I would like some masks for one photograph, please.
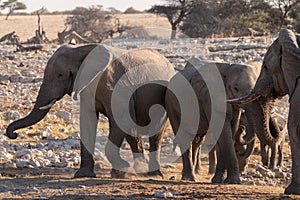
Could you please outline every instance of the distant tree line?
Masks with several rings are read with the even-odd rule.
[[[254,32],[258,32],[262,34],[275,33],[281,28],[286,27],[294,29],[300,33],[300,0],[165,0],[165,5],[156,5],[151,8],[149,12],[167,17],[174,32],[179,29],[188,36],[193,37],[203,37],[222,36],[226,37],[231,36],[239,36],[248,35]],[[171,37],[174,38],[175,34],[173,33]]]

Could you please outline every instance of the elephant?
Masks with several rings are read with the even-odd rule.
[[[160,163],[159,159],[163,129],[166,119],[166,113],[163,109],[161,112],[151,112],[152,106],[157,104],[163,106],[165,103],[164,98],[167,84],[175,72],[173,65],[162,55],[155,50],[151,49],[136,49],[129,51],[125,51],[105,45],[99,44],[88,44],[81,46],[64,45],[57,49],[49,60],[45,69],[43,81],[38,93],[37,99],[33,109],[27,116],[12,123],[7,127],[6,133],[9,138],[13,139],[17,138],[15,130],[33,125],[43,119],[49,111],[55,102],[60,100],[65,94],[72,95],[75,100],[80,94],[80,110],[81,162],[79,170],[75,173],[74,177],[78,178],[83,177],[95,177],[94,168],[94,160],[93,156],[98,119],[100,113],[106,116],[109,121],[109,132],[108,141],[105,148],[105,154],[112,165],[111,176],[117,178],[122,178],[126,176],[129,163],[120,157],[120,148],[125,137],[129,144],[133,153],[136,172],[139,166],[137,161],[144,159],[141,135],[148,135],[150,143],[149,168],[148,174],[163,176],[160,170]],[[155,127],[149,127],[153,122]],[[114,89],[118,87],[118,92]],[[128,91],[133,92],[128,94]]]
[[[267,145],[262,142],[260,142],[260,147],[262,163],[272,169],[276,166],[280,167],[282,165],[283,157],[283,151],[282,151],[284,140],[286,133],[286,120],[281,116],[277,114],[273,114],[272,118],[269,122],[269,126],[271,127],[272,125],[271,121],[277,125],[280,129],[280,135],[284,136],[280,138],[282,138],[282,139],[280,143],[276,145],[275,144],[271,146]],[[249,130],[249,125],[246,118],[244,114],[242,114],[241,117],[239,129],[235,135],[235,148],[237,155],[239,163],[239,169],[241,174],[244,171],[247,164],[250,156],[253,152],[256,139],[254,138],[251,142],[247,143],[241,138],[246,137],[247,137],[247,127]],[[266,151],[266,147],[272,148],[271,149],[271,155],[269,158],[269,154]],[[273,148],[277,148],[277,154],[279,155],[273,155],[274,151]],[[275,136],[277,132],[273,130],[271,130],[271,134]],[[277,160],[276,156],[278,156]]]
[[[292,179],[290,183],[284,191],[285,194],[300,194],[300,132],[299,128],[300,122],[298,118],[300,111],[299,103],[300,101],[300,85],[298,81],[300,74],[300,70],[299,66],[300,60],[300,36],[287,29],[280,30],[278,38],[270,45],[264,57],[261,72],[253,89],[249,94],[242,97],[228,100],[228,103],[235,104],[246,104],[258,98],[263,97],[271,101],[282,97],[289,94],[288,132],[292,156]],[[265,131],[266,129],[264,138],[266,142],[274,142],[274,137],[270,134],[269,119],[272,104],[262,105],[260,110],[256,110],[253,114],[263,125]]]
[[[247,126],[249,131],[251,129],[251,125],[247,121],[244,110],[240,108],[239,126],[236,132],[237,133],[233,133],[234,137],[234,146],[238,161],[240,175],[244,172],[247,165],[250,157],[254,150],[256,139],[256,137],[253,137],[253,132],[248,132],[247,136]],[[276,164],[279,168],[282,164],[283,158],[283,150],[282,150],[284,142],[284,136],[282,140],[278,145],[269,146],[261,142],[260,143],[262,163],[266,166],[270,167],[270,163]],[[275,123],[277,123],[280,129],[280,135],[286,136],[286,120],[282,116],[277,114],[273,114],[272,118]],[[209,167],[208,173],[211,174],[215,173],[216,163],[216,156],[215,147],[208,153]],[[200,158],[201,148],[200,148],[197,161],[195,165],[195,173],[200,175],[200,162],[201,164]],[[276,159],[275,155],[273,155],[274,150],[271,150],[271,155],[269,158],[269,154],[266,150],[266,147],[273,148],[278,148],[277,154],[278,158]],[[277,133],[271,130],[271,134],[274,135]],[[244,139],[246,138],[253,138],[251,139]],[[277,164],[276,162],[277,159]]]
[[[181,180],[186,180],[195,181],[195,161],[198,157],[196,152],[198,152],[201,143],[209,129],[209,123],[214,111],[210,111],[214,99],[209,95],[220,95],[218,91],[211,94],[208,89],[207,82],[211,84],[220,84],[215,86],[220,89],[224,84],[226,92],[224,99],[220,100],[218,96],[216,101],[221,104],[226,101],[226,97],[238,97],[248,93],[253,87],[257,78],[259,70],[257,67],[248,65],[223,63],[219,63],[203,62],[196,58],[191,58],[183,70],[177,73],[171,80],[166,92],[165,103],[167,112],[173,131],[176,136],[176,142],[180,147],[182,154],[183,167]],[[234,148],[232,131],[237,129],[237,123],[239,120],[239,107],[224,104],[224,126],[221,127],[221,133],[219,138],[214,139],[217,140],[216,146],[217,154],[217,164],[215,174],[211,181],[214,183],[240,183],[239,175],[238,162]],[[189,83],[195,92],[197,100],[195,104],[190,103],[190,107],[194,107],[196,111],[200,113],[200,117],[195,129],[189,128],[189,122],[181,118],[183,110],[178,99],[176,99],[176,95],[169,89],[178,87],[180,89],[181,85],[180,76],[183,76]],[[198,69],[203,71],[210,71],[215,65],[221,78],[221,83],[216,83],[215,77],[205,77],[199,74]],[[180,129],[181,124],[184,124],[186,128],[182,132],[182,136],[177,140],[177,135]],[[222,108],[217,106],[216,111],[218,116],[221,112]],[[224,181],[224,174],[227,169],[227,177]],[[192,141],[192,145],[188,144],[183,143],[188,141]],[[191,118],[196,117],[191,113]],[[249,104],[246,108],[251,107]],[[200,109],[196,109],[197,105]],[[188,140],[185,138],[193,138]],[[203,79],[208,78],[207,81]],[[180,139],[185,141],[180,141]]]

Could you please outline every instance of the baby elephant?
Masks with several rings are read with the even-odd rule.
[[[234,135],[235,149],[237,155],[239,166],[239,170],[241,174],[244,171],[249,161],[249,159],[254,150],[255,144],[257,142],[256,135],[251,129],[251,125],[247,121],[244,110],[243,110],[240,118],[239,127]],[[282,151],[284,140],[286,133],[286,120],[282,116],[274,113],[269,122],[271,128],[274,122],[279,128],[281,132],[277,133],[274,129],[270,130],[272,135],[276,136],[276,134],[280,134],[285,135],[279,144],[273,143],[275,145],[269,146],[260,141],[262,163],[266,166],[271,167],[275,165],[280,166],[282,165],[283,157],[283,151]],[[215,169],[215,154],[214,149],[209,153],[209,173],[214,173]],[[195,169],[196,173],[200,171],[199,166],[200,168],[199,159],[198,160]],[[266,147],[271,148],[271,154],[266,151]],[[276,150],[273,149],[276,148]]]
[[[207,133],[212,134],[215,138],[215,142],[217,153],[217,164],[215,174],[211,181],[214,183],[225,183],[236,184],[240,183],[238,162],[233,142],[232,125],[238,121],[238,114],[239,108],[226,104],[226,98],[236,96],[242,96],[250,91],[253,87],[257,78],[258,70],[255,66],[223,63],[214,63],[202,62],[198,59],[194,59],[189,61],[185,69],[176,74],[171,80],[165,98],[166,109],[170,120],[171,125],[176,136],[176,142],[181,149],[183,162],[182,180],[186,180],[195,181],[195,162],[197,155],[192,153],[198,151],[202,140]],[[183,81],[182,76],[189,83],[196,97],[196,101],[192,103],[193,96],[184,96],[179,97],[172,91],[182,90]],[[192,119],[199,119],[195,127],[189,126]],[[221,78],[221,82],[218,82],[216,74],[210,73],[214,68]],[[221,126],[220,133],[216,132],[215,126]],[[191,111],[188,115],[184,115],[185,109]],[[223,88],[225,94],[222,97],[220,88]],[[252,104],[247,104],[246,109],[251,109]],[[188,101],[182,108],[182,101]],[[225,171],[228,177],[224,180]],[[217,121],[211,121],[214,116]],[[214,74],[212,77],[208,74]],[[197,117],[197,112],[200,116]]]

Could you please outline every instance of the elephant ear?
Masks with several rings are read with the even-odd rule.
[[[287,29],[284,29],[280,31],[280,32],[278,40],[281,47],[282,55],[282,59],[281,64],[283,72],[289,91],[290,97],[291,97],[294,91],[295,87],[297,83],[297,80],[300,76],[300,65],[299,67],[300,59],[300,50],[299,45],[297,42],[297,37],[292,31]]]
[[[299,59],[300,59],[300,49],[297,41],[297,37],[292,31],[287,29],[282,29],[279,35],[279,42],[282,47],[282,52],[286,54],[290,54],[294,56]]]
[[[88,54],[82,63],[77,73],[74,85],[73,91],[74,91],[73,95],[73,99],[76,100],[78,99],[78,94],[92,83],[96,78],[100,78],[103,73],[116,57],[121,54],[121,52],[116,50],[112,50],[114,49],[105,45],[98,45]]]

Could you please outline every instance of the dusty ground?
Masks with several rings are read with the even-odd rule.
[[[199,182],[193,182],[179,181],[181,164],[176,162],[174,166],[163,168],[165,179],[153,178],[155,179],[133,177],[131,180],[110,179],[109,168],[102,166],[96,170],[97,178],[72,179],[72,176],[76,169],[63,170],[53,169],[24,169],[20,170],[14,169],[0,169],[2,175],[0,179],[0,198],[7,199],[152,199],[161,198],[157,195],[162,193],[166,189],[173,194],[172,199],[189,199],[193,198],[202,199],[298,199],[300,197],[283,195],[283,188],[279,186],[260,186],[238,185],[218,185],[209,183],[210,175],[207,175],[207,169],[203,168],[202,174],[198,176]],[[172,176],[176,176],[176,180],[168,180]]]

